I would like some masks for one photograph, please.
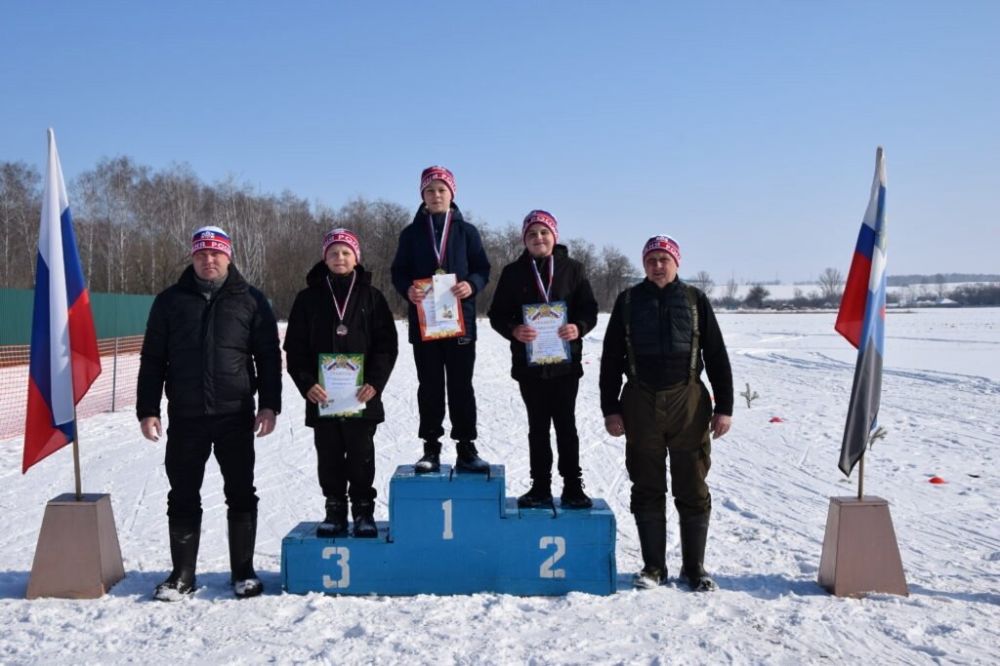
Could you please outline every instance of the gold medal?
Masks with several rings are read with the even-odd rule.
[[[443,275],[447,273],[446,272],[443,268],[438,268],[435,272],[435,274],[439,275]]]

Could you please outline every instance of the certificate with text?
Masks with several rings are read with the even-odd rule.
[[[327,393],[327,401],[318,405],[319,417],[360,417],[365,405],[357,399],[357,393],[363,382],[364,354],[355,354],[319,353],[319,383]]]
[[[461,304],[452,296],[454,312],[446,313],[455,319],[446,319],[439,316],[436,307],[438,301],[435,297],[434,281],[431,277],[413,281],[414,287],[424,292],[424,299],[416,306],[421,340],[428,341],[465,336],[465,325]]]
[[[537,336],[533,341],[526,343],[527,359],[529,366],[564,363],[571,361],[570,346],[568,342],[559,338],[557,329],[568,323],[568,307],[564,301],[554,301],[549,303],[530,304],[522,306],[524,324],[536,330]]]

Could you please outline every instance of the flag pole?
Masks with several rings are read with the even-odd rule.
[[[864,464],[865,456],[863,452],[859,458],[858,465],[859,472],[858,495],[858,500],[863,501],[864,472]]]
[[[75,497],[78,502],[82,500],[82,490],[80,466],[78,439],[78,424],[75,405],[74,406],[74,435],[72,444],[75,480]]]

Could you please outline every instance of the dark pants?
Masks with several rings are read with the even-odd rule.
[[[422,439],[430,441],[439,440],[444,434],[443,422],[445,414],[445,402],[446,384],[448,409],[452,427],[451,438],[460,441],[472,441],[476,439],[476,404],[472,380],[475,361],[475,341],[465,337],[463,345],[460,338],[426,342],[417,342],[412,345],[419,384],[417,394],[420,418],[418,436]]]
[[[546,482],[550,480],[553,458],[550,441],[550,427],[555,426],[559,473],[565,479],[574,479],[580,477],[579,454],[579,440],[575,422],[575,407],[580,379],[574,375],[550,379],[535,379],[519,381],[520,392],[528,414],[529,430],[528,436],[531,480]]]
[[[705,480],[711,465],[709,427],[711,416],[711,401],[707,390],[701,382],[678,385],[655,393],[630,382],[626,384],[622,394],[622,412],[626,433],[626,466],[633,484],[630,509],[634,515],[664,514],[667,488],[666,465],[668,457],[674,503],[681,521],[709,514],[711,509],[711,496]]]
[[[317,465],[319,482],[325,498],[342,500],[348,494],[352,503],[362,501],[373,501],[377,495],[373,485],[375,471],[373,438],[377,425],[371,421],[361,419],[338,418],[334,419],[322,419],[314,428],[314,443],[317,454]]]
[[[200,490],[203,482],[206,463],[213,450],[224,481],[223,489],[229,518],[236,514],[256,513],[258,498],[255,493],[254,480],[254,418],[252,413],[226,416],[210,416],[194,418],[171,418],[167,432],[165,466],[171,489],[168,495],[168,517],[174,522],[189,525],[200,524],[202,513]]]

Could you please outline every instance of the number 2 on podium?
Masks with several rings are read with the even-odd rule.
[[[454,536],[452,527],[453,521],[453,503],[451,499],[442,502],[443,520],[443,527],[442,540],[453,540]]]

